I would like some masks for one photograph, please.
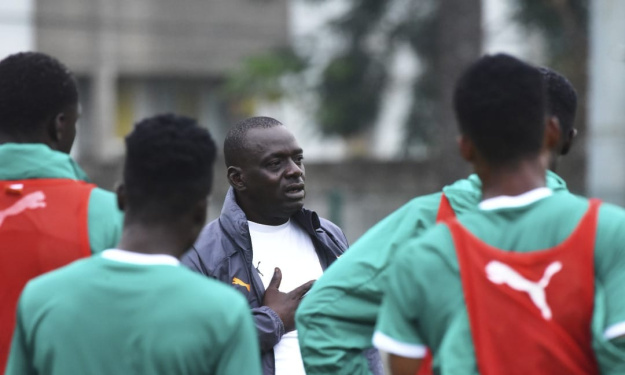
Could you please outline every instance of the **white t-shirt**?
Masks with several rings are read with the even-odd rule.
[[[276,267],[281,268],[282,278],[279,291],[287,293],[308,281],[318,279],[323,273],[318,257],[310,237],[301,227],[290,221],[278,226],[268,226],[248,221],[253,251],[253,264],[258,270],[265,288],[269,285]],[[275,375],[301,375],[305,374],[298,343],[297,330],[285,334],[279,343],[274,347],[275,365]]]

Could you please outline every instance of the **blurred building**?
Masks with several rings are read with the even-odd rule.
[[[171,111],[197,118],[204,124],[210,123],[212,131],[218,133],[223,130],[224,104],[216,89],[225,72],[236,65],[243,57],[268,49],[286,45],[288,41],[287,0],[131,0],[35,0],[32,9],[34,49],[56,56],[69,66],[79,78],[83,114],[75,151],[82,162],[106,163],[118,160],[123,152],[123,138],[137,119],[157,113]]]
[[[349,0],[318,1],[300,0],[1,0],[0,5],[0,58],[21,50],[39,50],[58,57],[76,73],[80,84],[82,111],[77,140],[73,152],[94,182],[110,189],[119,178],[123,153],[123,137],[137,119],[160,112],[172,111],[194,117],[208,125],[218,142],[222,141],[230,119],[228,105],[218,91],[226,72],[238,67],[244,57],[292,43],[296,49],[309,47],[314,40],[315,62],[322,67],[334,52],[344,47],[324,24],[349,8]],[[413,54],[401,49],[392,60],[394,68],[384,92],[383,108],[364,144],[359,146],[371,154],[368,160],[348,161],[346,149],[355,146],[339,137],[326,137],[320,134],[312,116],[300,103],[287,100],[257,105],[257,113],[281,119],[294,133],[306,151],[308,206],[341,225],[350,240],[354,240],[373,224],[412,197],[438,190],[446,183],[437,172],[437,167],[418,157],[403,161],[402,145],[405,136],[402,124],[412,103],[411,84],[421,69]],[[588,189],[590,194],[617,203],[625,203],[625,173],[622,167],[624,130],[625,48],[622,40],[625,3],[621,0],[595,0],[591,7],[590,106],[589,110]],[[511,21],[515,0],[482,0],[483,52],[507,52],[539,64],[544,62],[541,35],[528,33]],[[227,186],[222,163],[218,163],[209,219],[217,218]],[[568,177],[573,186],[583,185]]]

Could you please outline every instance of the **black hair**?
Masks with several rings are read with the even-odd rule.
[[[565,136],[574,126],[575,117],[577,108],[577,94],[575,89],[567,78],[555,71],[545,67],[539,68],[544,80],[547,96],[547,110],[549,114],[558,118],[561,128],[562,136]]]
[[[284,125],[273,117],[252,117],[241,121],[229,130],[224,141],[224,158],[227,167],[237,165],[242,152],[245,148],[245,141],[247,132],[251,129],[261,128],[264,129]]]
[[[170,114],[164,114],[145,119],[136,124],[133,131],[126,137],[126,158],[123,171],[127,201],[127,210],[135,219],[139,217],[142,221],[155,222],[170,220],[188,213],[198,201],[209,194],[212,186],[213,168],[216,151],[215,143],[207,130],[199,126],[194,119]]]
[[[487,55],[475,62],[466,70],[457,83],[454,95],[454,106],[461,133],[473,141],[480,154],[491,163],[499,164],[517,161],[523,157],[537,154],[541,150],[545,126],[545,97],[543,79],[538,69],[509,55],[498,54],[493,56]]]
[[[54,58],[45,54],[37,52],[23,52],[8,56],[0,62],[0,131],[6,134],[15,135],[30,135],[37,132],[42,122],[55,116],[70,105],[78,105],[78,92],[75,80],[72,74],[64,65]]]

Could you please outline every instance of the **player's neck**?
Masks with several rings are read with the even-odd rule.
[[[495,167],[491,166],[476,170],[482,182],[482,200],[504,195],[507,196],[516,196],[525,193],[534,189],[546,186],[546,171],[545,164],[539,158],[531,160],[523,160],[513,165],[499,166]]]
[[[130,224],[126,223],[124,227],[118,248],[129,251],[146,254],[164,254],[173,256],[178,258],[187,250],[190,245],[187,236],[180,235],[178,231],[173,226],[151,225],[145,225],[140,223]]]

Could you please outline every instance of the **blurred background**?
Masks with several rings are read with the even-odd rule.
[[[559,172],[574,193],[596,196],[617,204],[625,203],[625,0],[45,0],[1,0],[0,5],[0,57],[23,50],[39,50],[61,59],[76,75],[80,86],[82,114],[73,154],[96,183],[110,190],[120,178],[124,138],[137,120],[153,114],[172,111],[197,118],[221,144],[229,126],[246,117],[257,115],[276,117],[293,131],[306,152],[307,206],[339,224],[352,242],[367,229],[414,196],[433,192],[471,172],[461,160],[455,146],[456,126],[450,102],[455,80],[466,65],[484,53],[506,52],[536,64],[548,66],[566,75],[576,88],[580,99],[576,125],[580,133],[572,153],[560,162]],[[218,217],[227,185],[222,160],[218,162],[209,219]]]

